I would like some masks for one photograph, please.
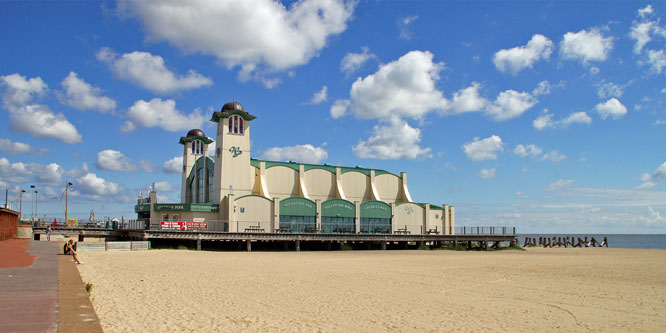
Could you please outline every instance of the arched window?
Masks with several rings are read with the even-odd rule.
[[[228,132],[230,133],[241,134],[243,133],[243,120],[240,116],[236,115],[235,115],[229,118],[228,128]]]

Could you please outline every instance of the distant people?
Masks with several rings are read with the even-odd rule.
[[[73,257],[77,265],[78,264],[82,264],[82,262],[78,259],[76,251],[76,243],[75,245],[72,239],[69,240],[69,241],[65,243],[65,245],[64,250],[65,254],[71,254]]]
[[[607,238],[605,235],[602,242],[600,245],[600,247],[608,247],[608,243]]]
[[[590,245],[594,247],[601,246],[597,240],[593,237],[591,237],[590,244]]]
[[[52,230],[50,225],[48,225],[46,231],[47,241],[50,241],[51,236],[51,232]]]

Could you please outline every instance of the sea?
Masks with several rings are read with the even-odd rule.
[[[598,242],[602,242],[604,236],[607,237],[609,247],[622,248],[655,249],[666,249],[666,234],[517,234],[516,236],[519,240],[521,245],[524,243],[525,237],[530,237],[538,239],[540,237],[573,237],[576,241],[578,237],[583,239],[588,236],[588,240],[593,236]]]

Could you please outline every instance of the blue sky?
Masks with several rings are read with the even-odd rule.
[[[0,187],[9,189],[9,201],[17,206],[20,190],[36,185],[39,192],[38,215],[64,216],[63,184],[71,180],[70,216],[86,218],[92,208],[100,216],[133,218],[134,199],[154,182],[161,202],[175,202],[179,200],[182,147],[177,140],[193,128],[201,128],[212,138],[215,129],[209,117],[226,102],[237,99],[257,119],[252,122],[252,157],[383,169],[395,173],[406,172],[414,201],[455,205],[457,225],[510,225],[523,232],[666,233],[666,6],[658,2],[621,1],[555,2],[535,1],[283,1],[256,0],[204,1],[118,1],[0,1],[0,109]],[[31,195],[24,195],[23,215],[31,215]]]

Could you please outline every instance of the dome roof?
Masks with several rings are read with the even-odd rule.
[[[204,133],[201,129],[193,129],[188,132],[186,137],[188,138],[197,137],[206,137]]]
[[[243,106],[239,103],[235,101],[234,101],[224,104],[224,106],[222,108],[221,112],[229,112],[237,110],[240,111],[244,111],[244,110]]]

